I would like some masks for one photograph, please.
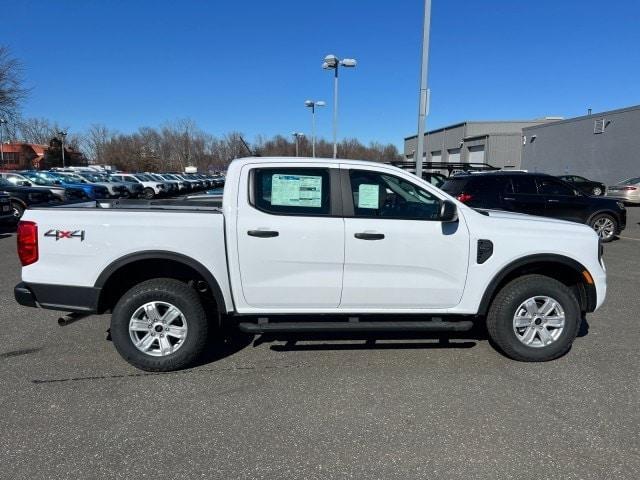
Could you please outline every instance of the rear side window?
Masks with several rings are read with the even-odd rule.
[[[468,178],[448,178],[442,186],[441,189],[450,195],[455,196],[464,191],[465,188],[468,182]]]
[[[254,170],[253,190],[254,188],[253,205],[264,212],[276,214],[309,215],[328,215],[330,211],[330,186],[328,169],[304,168],[289,169],[273,168]]]

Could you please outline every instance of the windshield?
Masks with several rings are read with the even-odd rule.
[[[133,176],[139,180],[144,181],[149,181],[151,180],[148,176],[144,175],[135,175]]]
[[[28,181],[29,181],[38,185],[45,186],[51,185],[50,184],[50,182],[48,182],[42,178],[34,174],[24,174],[24,177],[28,179]]]
[[[619,182],[618,185],[628,185],[639,184],[640,182],[640,177],[636,177],[632,178]]]

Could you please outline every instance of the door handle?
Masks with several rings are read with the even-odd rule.
[[[385,238],[385,235],[381,233],[374,233],[363,232],[359,233],[355,233],[354,236],[356,239],[367,240],[381,240]]]
[[[503,197],[504,200],[509,201],[515,201],[515,198],[511,197]]]
[[[559,203],[559,200],[555,199],[548,199],[547,202],[550,203]]]
[[[279,232],[277,231],[263,230],[250,230],[246,233],[250,236],[261,238],[270,238],[279,236]]]

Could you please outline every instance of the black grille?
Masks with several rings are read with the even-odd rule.
[[[477,253],[477,263],[482,264],[488,260],[492,256],[493,252],[493,243],[489,240],[480,239],[482,240],[478,240]]]

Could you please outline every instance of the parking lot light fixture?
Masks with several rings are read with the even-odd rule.
[[[339,59],[334,55],[327,55],[324,59],[322,66],[323,69],[328,70],[334,70],[334,101],[333,124],[333,159],[337,158],[337,129],[338,107],[338,83],[339,69],[340,67],[353,68],[357,66],[357,61],[351,58]]]
[[[61,137],[61,142],[62,162],[62,167],[65,168],[65,150],[64,152],[65,139],[67,135],[67,131],[59,131],[58,133]]]
[[[298,157],[299,155],[299,140],[305,136],[304,133],[298,132],[292,132],[292,135],[295,139],[295,156]]]
[[[326,103],[323,101],[305,100],[305,106],[311,109],[312,117],[312,157],[314,158],[316,157],[315,148],[316,131],[315,112],[315,107],[323,107]]]

